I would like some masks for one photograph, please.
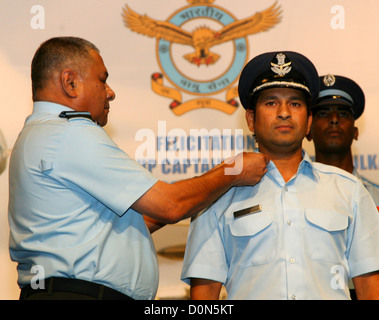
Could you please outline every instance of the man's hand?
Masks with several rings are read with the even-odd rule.
[[[248,153],[244,152],[239,154],[234,157],[224,160],[227,165],[224,170],[225,175],[236,175],[237,177],[236,181],[234,185],[237,186],[254,185],[259,182],[267,171],[267,165],[270,160],[266,155],[259,153]]]

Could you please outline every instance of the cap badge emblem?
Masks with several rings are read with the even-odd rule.
[[[335,84],[335,80],[336,80],[334,76],[330,74],[326,75],[323,79],[323,83],[325,84],[325,86],[329,87],[334,85]]]
[[[277,63],[271,62],[271,69],[272,71],[280,76],[283,76],[287,74],[291,71],[292,67],[291,64],[293,63],[290,61],[286,63],[285,61],[287,57],[286,56],[284,53],[279,53],[276,55]]]

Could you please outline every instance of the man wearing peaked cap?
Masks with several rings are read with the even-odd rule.
[[[351,79],[343,76],[329,74],[320,77],[320,92],[316,103],[312,106],[313,120],[310,134],[307,139],[314,141],[316,161],[335,166],[345,170],[361,179],[363,183],[371,195],[379,211],[379,187],[359,174],[353,163],[353,159],[351,147],[353,141],[358,139],[358,129],[355,125],[355,120],[361,116],[364,110],[365,104],[365,96],[363,91],[359,85]]]
[[[363,91],[357,83],[351,79],[346,77],[337,75],[328,74],[320,77],[319,76],[320,90],[316,103],[312,105],[312,110],[317,110],[325,106],[337,105],[342,106],[346,106],[353,116],[355,120],[359,118],[362,114],[364,110],[365,104],[365,96]]]
[[[254,133],[260,152],[271,158],[267,172],[256,186],[232,188],[203,213],[191,222],[183,265],[182,280],[191,285],[191,299],[218,299],[221,288],[225,284],[228,299],[350,299],[350,293],[345,278],[353,278],[359,299],[379,298],[379,259],[377,247],[379,240],[379,216],[369,194],[357,178],[338,168],[313,162],[302,148],[302,141],[309,132],[312,120],[311,103],[317,100],[319,89],[318,73],[311,61],[299,53],[285,51],[265,53],[253,58],[242,71],[239,83],[240,100],[246,111],[246,118],[249,129]],[[333,281],[335,265],[340,266],[338,287]]]
[[[255,95],[259,92],[268,88],[278,87],[298,89],[304,91],[314,102],[317,98],[319,89],[318,76],[317,70],[311,61],[304,56],[296,52],[272,52],[262,54],[251,60],[244,68],[241,74],[238,89],[240,100],[245,109],[251,108],[251,104]]]

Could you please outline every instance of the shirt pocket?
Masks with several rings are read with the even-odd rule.
[[[268,264],[274,259],[276,252],[277,230],[273,221],[273,216],[271,212],[260,212],[233,219],[229,226],[231,237],[229,244],[229,256],[232,264],[241,267],[246,267],[258,265]]]
[[[306,247],[305,249],[309,257],[313,260],[327,262],[340,263],[344,260],[347,244],[347,231],[349,224],[349,217],[336,211],[331,210],[307,209],[305,213],[306,224],[305,229],[305,243]]]

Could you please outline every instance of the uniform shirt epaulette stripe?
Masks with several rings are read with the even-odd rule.
[[[62,111],[59,115],[60,118],[65,118],[69,119],[76,118],[86,118],[92,120],[92,117],[90,113],[89,112],[71,111]]]

